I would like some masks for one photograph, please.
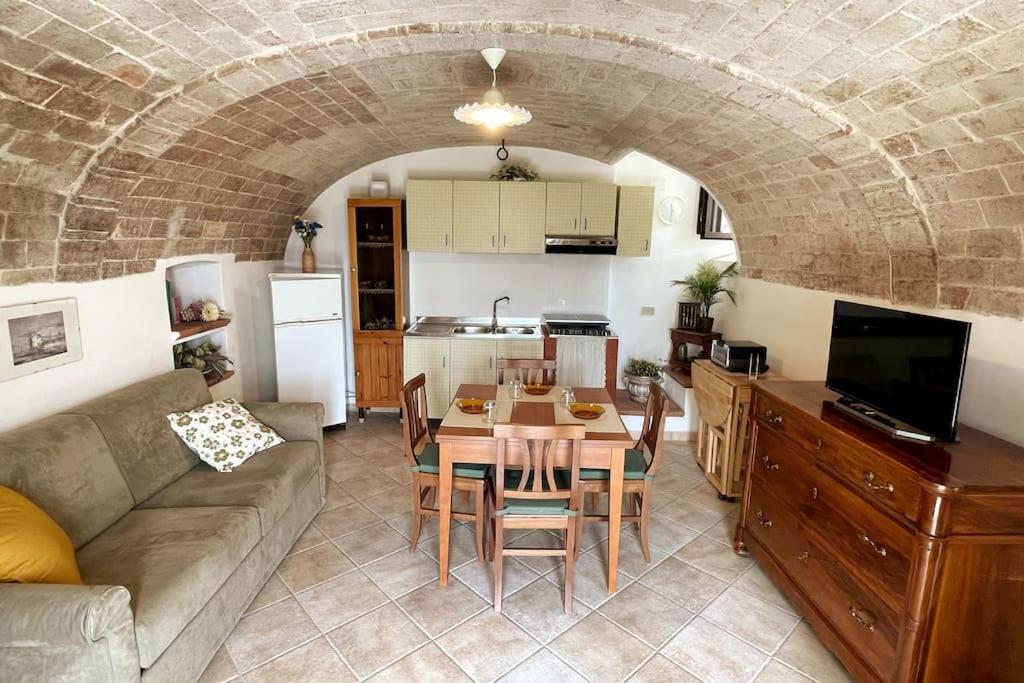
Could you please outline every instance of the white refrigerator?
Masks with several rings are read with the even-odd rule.
[[[340,274],[273,273],[269,276],[271,283],[277,378],[278,400],[283,402],[296,401],[321,402],[325,407],[324,426],[345,425],[347,404],[346,379],[346,358],[343,316],[343,288]]]

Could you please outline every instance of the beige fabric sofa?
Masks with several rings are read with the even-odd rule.
[[[258,591],[322,505],[325,492],[322,439],[323,406],[316,404],[244,403],[256,418],[275,429],[288,442],[261,452],[231,473],[219,473],[201,462],[170,430],[165,415],[209,403],[211,396],[202,376],[194,370],[175,370],[0,436],[0,483],[21,492],[50,514],[67,532],[75,547],[84,586],[0,584],[0,680],[195,681]]]

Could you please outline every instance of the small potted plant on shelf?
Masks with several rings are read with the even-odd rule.
[[[293,230],[299,234],[305,246],[302,256],[302,273],[312,273],[316,272],[316,260],[315,253],[312,248],[313,241],[323,226],[317,222],[304,220],[297,216],[294,221],[292,226]]]
[[[719,300],[720,295],[725,294],[734,305],[736,301],[734,292],[726,287],[726,281],[737,275],[736,264],[732,263],[720,270],[713,262],[705,260],[699,263],[695,272],[681,280],[672,280],[671,285],[682,287],[686,296],[700,307],[697,323],[697,329],[701,332],[711,332],[714,324],[714,318],[710,316],[711,309]]]
[[[497,171],[490,176],[491,180],[522,182],[529,182],[537,180],[538,175],[535,171],[524,165],[508,164],[502,164]]]
[[[641,359],[631,358],[628,362],[624,375],[625,383],[631,399],[637,402],[646,404],[650,391],[650,384],[655,383],[660,383],[662,379],[662,369],[660,365],[654,362]]]
[[[220,353],[220,348],[209,340],[192,347],[182,344],[175,345],[173,349],[174,365],[175,369],[188,368],[197,369],[202,373],[208,384],[212,384],[224,377],[227,372],[227,366],[234,363],[228,357]]]

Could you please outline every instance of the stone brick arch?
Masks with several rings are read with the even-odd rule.
[[[485,76],[474,50],[496,42],[513,51],[502,73],[506,93],[531,107],[539,117],[512,136],[515,143],[546,146],[609,161],[631,148],[643,151],[699,178],[717,194],[736,221],[743,268],[748,275],[810,287],[1019,315],[1024,309],[1020,268],[1024,203],[1020,72],[1023,14],[1012,0],[978,0],[957,11],[918,2],[844,4],[805,0],[768,8],[762,3],[569,2],[557,12],[558,23],[540,23],[552,10],[539,0],[483,8],[413,0],[397,8],[367,9],[373,2],[262,3],[260,17],[227,0],[209,12],[204,1],[109,11],[101,0],[84,9],[39,9],[19,1],[5,9],[0,87],[0,183],[6,182],[0,284],[49,279],[82,280],[146,270],[159,255],[228,250],[250,260],[279,256],[289,220],[329,180],[366,163],[401,152],[482,140],[449,120],[452,105],[479,95]],[[43,228],[28,236],[24,220],[31,213]]]

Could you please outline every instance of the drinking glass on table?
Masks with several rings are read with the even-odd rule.
[[[523,388],[523,384],[522,380],[518,378],[515,378],[510,381],[510,386],[511,394],[513,399],[518,399],[522,397]]]
[[[496,422],[496,401],[492,400],[488,400],[484,402],[484,423],[492,424]]]
[[[572,387],[565,387],[562,391],[562,395],[565,406],[568,409],[571,404],[575,402],[575,396]]]

